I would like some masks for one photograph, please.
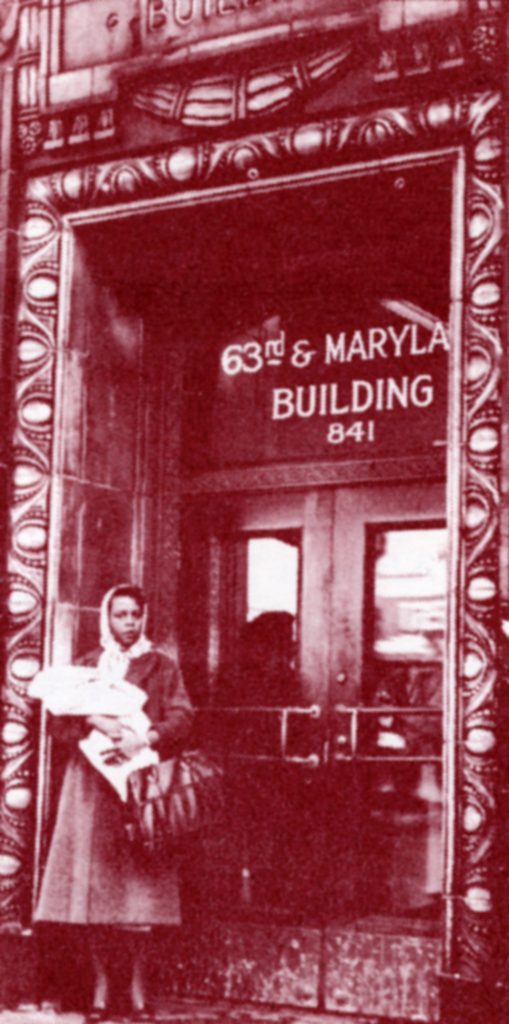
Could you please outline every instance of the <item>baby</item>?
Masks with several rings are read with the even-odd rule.
[[[117,749],[108,736],[93,727],[89,733],[79,744],[81,751],[94,767],[109,781],[123,801],[127,801],[127,778],[132,771],[158,763],[159,755],[148,743],[149,719],[142,709],[147,699],[147,693],[125,680],[106,677],[95,668],[80,666],[58,666],[43,670],[37,674],[28,689],[28,696],[42,701],[44,709],[54,715],[61,716],[67,715],[87,717],[101,715],[117,718],[124,731],[128,729],[139,742],[136,751],[131,757],[127,757]]]

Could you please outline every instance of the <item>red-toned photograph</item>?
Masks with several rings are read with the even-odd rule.
[[[0,1024],[505,1024],[509,1017],[509,697],[509,394],[507,380],[508,9],[503,0],[0,0],[0,315],[2,343],[0,805]]]

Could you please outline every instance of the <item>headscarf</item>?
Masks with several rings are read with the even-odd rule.
[[[147,619],[147,605],[143,606],[143,611],[140,638],[131,647],[124,649],[113,636],[110,625],[109,616],[110,605],[118,590],[122,588],[124,584],[117,584],[108,591],[102,599],[100,611],[100,644],[103,650],[98,663],[99,677],[105,679],[112,678],[116,679],[125,677],[131,660],[139,657],[152,649],[152,644],[145,634]]]

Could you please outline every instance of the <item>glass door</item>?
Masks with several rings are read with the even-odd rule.
[[[235,798],[229,840],[223,837],[216,884],[218,905],[235,914],[359,930],[399,929],[418,936],[437,934],[441,870],[442,669],[445,602],[446,535],[442,486],[404,483],[306,491],[284,496],[231,496],[194,507],[189,517],[184,571],[204,598],[184,625],[188,679],[208,679],[208,694],[202,694],[204,730],[228,760]],[[208,535],[208,559],[200,543],[193,558],[192,537]]]
[[[182,626],[184,669],[192,691],[202,690],[202,739],[213,744],[225,759],[230,797],[229,827],[218,830],[217,848],[211,855],[204,900],[215,903],[218,912],[234,918],[293,922],[318,921],[323,873],[321,846],[316,825],[316,783],[323,770],[325,673],[327,655],[321,631],[326,615],[331,529],[332,496],[298,492],[290,495],[237,496],[194,504],[187,515],[183,551],[184,593],[191,590],[195,599],[190,606],[185,600]],[[208,536],[208,553],[194,538]],[[208,692],[203,694],[203,678],[208,679]]]
[[[447,538],[443,513],[443,493],[440,485],[405,484],[339,489],[335,492],[333,575],[331,589],[330,702],[329,763],[340,787],[340,773],[347,764],[355,773],[355,790],[354,893],[356,927],[387,927],[381,917],[400,918],[408,931],[414,918],[417,932],[432,932],[436,926],[441,884],[441,787],[443,648],[445,619]]]

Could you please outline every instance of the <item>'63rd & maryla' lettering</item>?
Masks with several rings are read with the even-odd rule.
[[[350,362],[357,358],[364,361],[380,358],[399,358],[407,356],[418,356],[432,354],[437,351],[450,351],[446,328],[441,321],[437,321],[428,337],[422,338],[417,323],[407,323],[403,328],[397,328],[392,325],[385,327],[371,327],[365,330],[357,329],[350,333],[341,330],[335,338],[331,332],[325,335],[325,363],[330,364],[334,362]]]

